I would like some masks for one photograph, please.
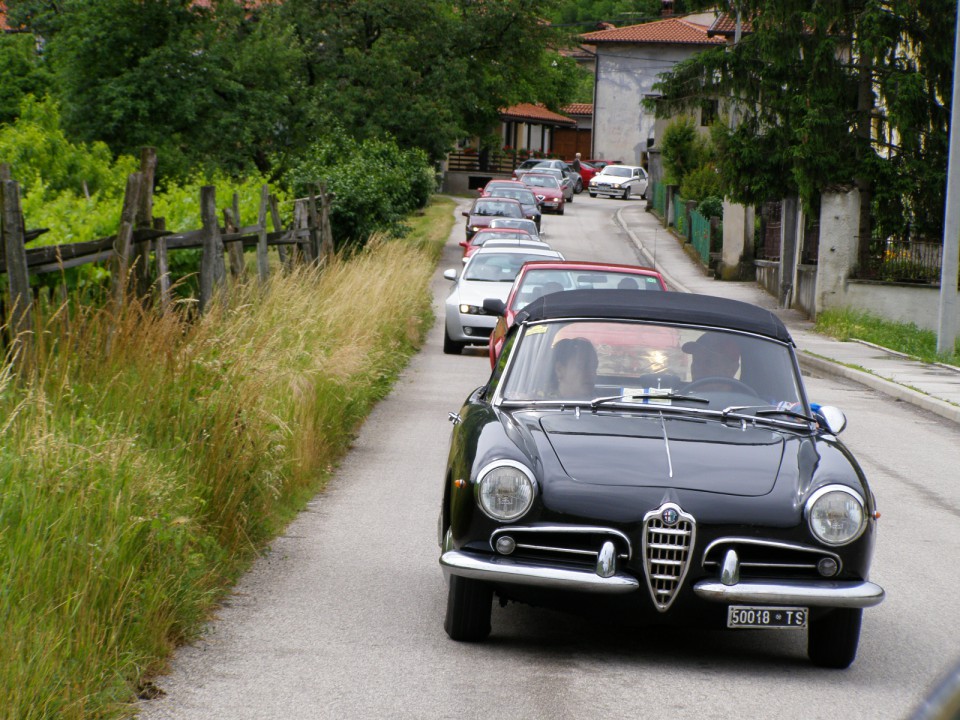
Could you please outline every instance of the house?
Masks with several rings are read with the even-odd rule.
[[[593,103],[573,103],[561,108],[562,113],[576,122],[576,127],[559,127],[554,131],[553,153],[563,159],[571,160],[578,151],[582,154],[583,159],[591,158],[592,139]]]
[[[577,129],[577,122],[570,117],[548,110],[544,105],[529,103],[522,103],[501,110],[501,135],[504,147],[547,154],[554,151],[554,134],[561,128]]]
[[[647,165],[647,149],[653,145],[655,140],[654,113],[643,108],[641,101],[652,94],[658,75],[680,62],[705,49],[726,44],[724,36],[707,34],[715,19],[712,13],[680,17],[673,17],[642,24],[587,33],[580,36],[581,42],[595,49],[596,63],[591,157],[618,160],[628,164]]]

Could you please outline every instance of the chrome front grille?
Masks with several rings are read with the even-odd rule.
[[[821,570],[823,561],[832,561],[832,576],[842,571],[842,562],[839,555],[829,550],[791,542],[742,537],[724,537],[713,541],[704,549],[702,565],[706,571],[719,573],[725,557],[731,549],[736,552],[740,577],[761,578],[810,579],[828,576]]]
[[[500,554],[505,554],[498,545],[498,540],[505,538],[512,540],[515,545],[509,554],[513,556],[552,562],[580,564],[595,566],[605,544],[612,543],[617,561],[625,563],[632,557],[631,543],[625,534],[610,528],[583,526],[550,525],[546,526],[516,526],[499,528],[492,533],[490,540],[491,549]]]
[[[676,597],[688,570],[696,532],[696,523],[693,517],[685,513],[674,503],[666,503],[659,508],[646,514],[644,518],[643,541],[643,556],[647,584],[656,607],[661,612],[668,610]]]

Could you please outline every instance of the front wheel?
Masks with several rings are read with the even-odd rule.
[[[578,178],[576,182],[575,189],[574,188],[575,193],[580,194],[583,190],[583,185],[582,178]]]
[[[448,600],[444,628],[450,638],[457,641],[472,642],[482,641],[490,634],[493,591],[489,584],[481,581],[451,575],[449,579]]]
[[[623,195],[623,200],[629,200],[631,196],[631,189],[632,188],[628,187],[624,190]]]
[[[595,198],[597,197],[597,193],[593,192],[590,192],[589,194],[591,198]]]
[[[851,665],[857,655],[862,618],[862,609],[836,609],[811,621],[808,630],[808,657],[815,665],[826,668],[843,669]]]
[[[563,215],[565,211],[565,207],[563,206],[562,206],[557,210],[557,214],[559,215]]]
[[[462,354],[463,345],[451,339],[448,332],[445,327],[444,333],[443,354],[453,354],[458,355]]]

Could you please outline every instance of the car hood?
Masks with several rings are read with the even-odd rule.
[[[482,306],[483,300],[487,298],[496,298],[505,302],[513,282],[479,281],[470,281],[460,280],[456,293],[457,302],[478,306]]]
[[[784,455],[784,440],[781,434],[771,429],[689,417],[673,418],[653,414],[625,416],[566,411],[559,414],[542,415],[540,425],[565,473],[576,482],[594,485],[634,487],[665,487],[739,496],[754,497],[769,494],[776,483]]]

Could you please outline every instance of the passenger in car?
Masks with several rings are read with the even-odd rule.
[[[557,342],[553,347],[551,376],[548,396],[565,399],[592,399],[596,393],[596,380],[598,364],[597,352],[591,342],[584,338],[566,338]]]
[[[735,339],[729,335],[709,332],[700,336],[697,340],[688,342],[682,346],[682,350],[691,356],[691,364],[690,369],[692,381],[713,377],[735,378],[740,368],[740,349]]]

